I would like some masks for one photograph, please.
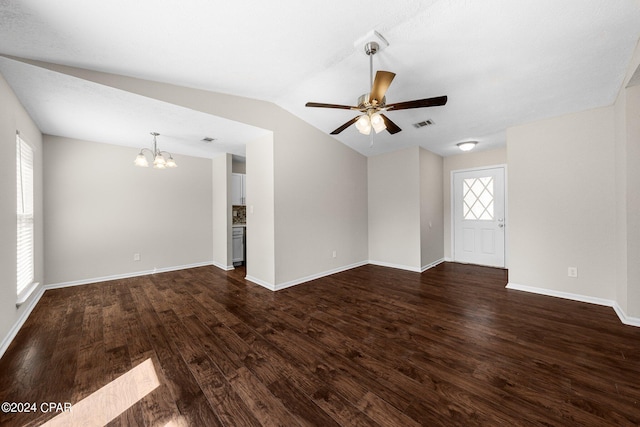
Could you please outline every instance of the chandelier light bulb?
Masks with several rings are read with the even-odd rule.
[[[147,160],[145,156],[141,151],[136,158],[134,162],[136,166],[143,167],[148,167],[149,165]]]
[[[164,166],[166,163],[166,161],[162,154],[158,153],[155,157],[154,162],[153,161],[154,166],[159,165],[157,166],[161,165]]]

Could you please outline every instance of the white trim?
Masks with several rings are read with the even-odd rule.
[[[423,266],[419,268],[416,267],[379,261],[370,260],[368,263],[374,265],[385,267],[399,269],[414,272],[421,273],[442,263],[445,262],[445,258],[442,258]]]
[[[640,318],[627,316],[623,309],[619,306],[617,302],[614,302],[613,308],[623,324],[638,327],[640,327]]]
[[[640,318],[630,317],[629,318],[616,301],[612,300],[571,293],[536,287],[521,285],[509,282],[506,286],[507,289],[516,290],[526,292],[576,301],[594,304],[613,308],[622,323],[627,325],[640,327]]]
[[[368,263],[373,265],[392,268],[398,269],[415,272],[421,273],[422,271],[420,267],[410,266],[380,261],[370,260]]]
[[[19,307],[26,302],[39,285],[41,283],[37,282],[33,282],[28,286],[17,296],[16,307]]]
[[[244,277],[247,280],[273,291],[277,291],[311,281],[317,279],[341,272],[369,264],[421,273],[440,264],[445,261],[443,258],[420,268],[383,262],[369,260],[360,262],[345,266],[297,279],[291,281],[276,285],[248,275]]]
[[[369,263],[367,260],[360,262],[344,266],[334,269],[311,275],[298,279],[297,279],[280,284],[276,284],[274,287],[275,291],[281,290],[290,287],[310,281],[324,277],[341,272],[355,268],[365,265]]]
[[[511,282],[506,285],[507,289],[517,290],[532,293],[549,296],[572,300],[582,302],[605,306],[613,307],[614,300],[605,299],[587,296],[586,295],[576,294],[548,289],[535,287],[516,284]]]
[[[245,279],[258,285],[268,289],[272,291],[276,290],[274,285],[273,284],[254,277],[252,276],[247,275],[246,277],[245,275]]]
[[[91,278],[45,285],[45,289],[55,289],[89,284],[102,282],[121,279],[130,278],[159,273],[182,270],[186,269],[212,265],[211,260],[206,262],[203,262],[177,266],[158,268],[154,268],[153,270],[149,270],[106,276]]]
[[[227,271],[233,270],[236,268],[232,265],[225,265],[214,261],[213,260],[212,265],[220,269]]]
[[[426,265],[421,268],[421,273],[438,265],[446,261],[444,260],[446,259],[442,258],[441,259]]]
[[[2,357],[17,334],[26,321],[29,316],[41,298],[45,291],[44,287],[39,287],[37,292],[35,293],[35,297],[33,297],[27,305],[22,304],[25,307],[23,312],[14,324],[7,334],[0,343],[0,358]]]

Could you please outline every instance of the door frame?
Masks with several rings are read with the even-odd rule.
[[[450,175],[450,220],[451,258],[453,262],[460,262],[455,260],[455,199],[454,176],[455,173],[480,171],[490,169],[502,168],[504,177],[504,225],[505,223],[504,232],[504,268],[508,269],[508,235],[509,231],[508,210],[508,175],[507,164],[496,164],[498,165],[493,165],[470,168],[451,170]]]

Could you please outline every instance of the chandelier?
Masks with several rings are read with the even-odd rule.
[[[157,147],[157,141],[156,139],[160,134],[156,132],[152,132],[149,134],[153,135],[153,150],[146,148],[142,148],[140,152],[137,156],[134,162],[136,166],[144,167],[148,167],[149,163],[145,154],[151,154],[151,158],[153,159],[153,167],[157,169],[173,168],[177,167],[177,165],[169,152],[159,150]],[[164,158],[168,155],[168,159]]]

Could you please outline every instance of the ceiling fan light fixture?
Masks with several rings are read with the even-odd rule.
[[[370,135],[372,127],[378,133],[386,129],[391,135],[401,132],[401,128],[385,115],[380,113],[390,110],[394,111],[427,107],[441,106],[446,104],[447,96],[434,97],[390,104],[386,104],[386,93],[396,74],[389,71],[378,70],[375,75],[375,80],[373,73],[373,56],[380,50],[389,45],[385,38],[374,30],[361,39],[355,42],[355,47],[364,46],[364,52],[369,58],[370,92],[359,97],[357,106],[311,102],[306,102],[305,107],[313,107],[339,109],[357,111],[361,113],[331,132],[330,135],[337,135],[354,124],[361,134]]]
[[[359,132],[365,135],[369,135],[371,131],[372,125],[371,127],[371,122],[368,115],[363,115],[356,121],[355,125]]]
[[[370,120],[371,125],[375,131],[377,133],[378,133],[386,129],[386,125],[382,117],[379,113],[375,113],[371,115]]]
[[[467,141],[459,143],[457,145],[459,149],[465,152],[474,149],[477,143],[477,141]]]

